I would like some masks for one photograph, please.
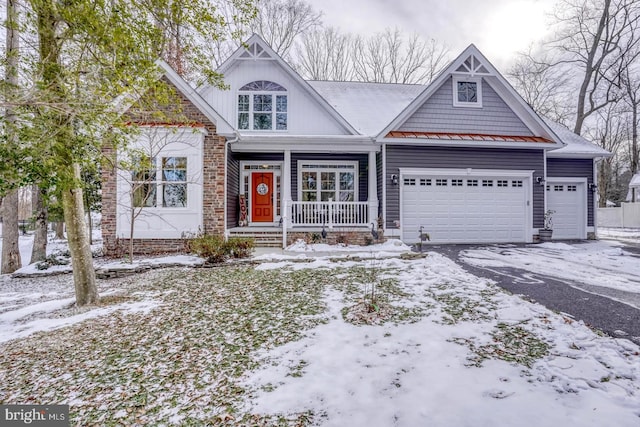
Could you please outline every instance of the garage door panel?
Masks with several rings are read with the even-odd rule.
[[[463,176],[440,177],[426,173],[404,177],[414,179],[416,183],[431,181],[434,185],[402,186],[402,214],[401,223],[403,240],[412,243],[419,241],[419,230],[421,226],[430,234],[431,241],[436,243],[491,242],[514,242],[526,240],[525,225],[527,216],[525,182],[522,178],[480,176],[471,178]],[[512,182],[518,183],[513,187]]]
[[[555,211],[552,216],[553,220],[553,239],[580,239],[585,237],[586,233],[585,215],[586,209],[586,186],[584,182],[577,182],[554,180],[547,185],[547,206],[549,210]]]

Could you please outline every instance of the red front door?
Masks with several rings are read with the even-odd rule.
[[[273,172],[253,172],[251,175],[252,198],[251,203],[251,222],[273,222]]]

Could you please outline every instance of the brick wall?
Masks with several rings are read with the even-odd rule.
[[[150,90],[125,113],[125,121],[148,124],[176,124],[204,126],[208,133],[204,138],[203,157],[203,232],[210,234],[224,234],[224,208],[225,138],[217,135],[215,125],[164,77],[158,87]],[[117,239],[116,230],[116,180],[117,176],[115,164],[116,152],[112,147],[106,146],[102,148],[106,163],[102,170],[102,230],[105,254],[109,256],[117,256],[121,249],[122,241]],[[134,244],[134,252],[139,253],[153,253],[178,252],[184,249],[184,242],[179,239],[139,239]]]

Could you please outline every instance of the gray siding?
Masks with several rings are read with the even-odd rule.
[[[382,206],[383,196],[383,161],[382,152],[376,154],[377,183],[377,197],[379,205],[378,206],[378,217],[382,217],[382,212],[383,204]]]
[[[240,178],[240,161],[283,161],[283,154],[273,153],[233,153],[229,150],[227,158],[227,169],[228,173],[227,178],[227,228],[237,227],[239,219],[239,206]]]
[[[232,152],[228,150],[227,157],[227,201],[226,199],[227,206],[227,228],[237,227],[239,218],[238,214],[239,208],[239,202],[238,198],[239,192],[239,161],[235,159]]]
[[[368,201],[368,154],[340,154],[306,153],[291,153],[291,194],[294,201],[298,200],[298,160],[318,160],[341,161],[358,161],[358,197],[359,201]]]
[[[534,178],[544,176],[544,156],[542,150],[526,150],[487,148],[473,148],[423,147],[391,145],[386,147],[386,156],[387,168],[384,180],[387,190],[387,198],[385,223],[388,228],[396,228],[393,222],[400,219],[399,205],[400,185],[391,185],[390,174],[399,174],[399,168],[448,168],[463,169],[467,168],[484,169],[534,170]],[[533,183],[533,228],[543,227],[544,201],[544,187]]]
[[[594,182],[593,171],[593,159],[565,159],[547,158],[547,177],[562,177],[583,178],[587,178],[588,185]],[[587,226],[593,226],[594,224],[593,199],[594,193],[587,188]]]
[[[513,112],[492,88],[483,79],[482,84],[482,108],[475,108],[453,107],[452,78],[449,78],[408,120],[397,129],[401,131],[442,132],[449,133],[471,133],[501,135],[509,135],[532,136],[532,132],[525,125]]]

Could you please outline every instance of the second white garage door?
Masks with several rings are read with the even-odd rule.
[[[420,229],[429,234],[432,243],[457,243],[522,242],[527,241],[530,206],[530,178],[521,174],[509,175],[508,171],[499,174],[487,175],[470,175],[460,171],[460,175],[425,172],[421,173],[402,174],[400,183],[401,187],[401,218],[402,240],[408,243],[417,243],[420,239]]]
[[[552,219],[553,221],[553,239],[586,239],[586,182],[575,180],[559,178],[549,178],[547,186],[547,205],[548,209],[553,211]]]

